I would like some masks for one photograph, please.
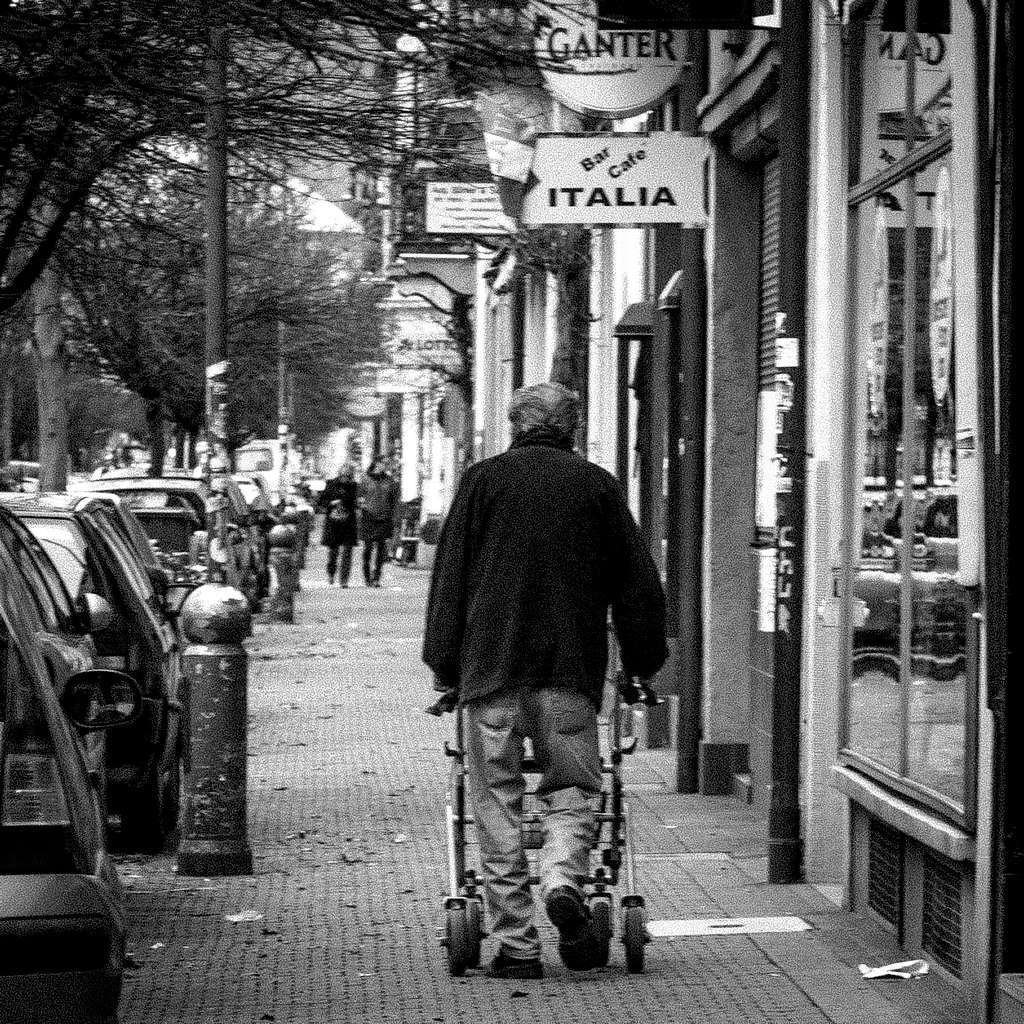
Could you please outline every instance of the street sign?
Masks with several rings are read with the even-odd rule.
[[[493,182],[428,182],[426,197],[426,233],[431,234],[465,234],[490,235],[507,233],[508,221],[504,214],[498,192],[498,186]]]
[[[524,225],[575,224],[594,226],[627,226],[658,223],[674,223],[697,227],[706,225],[704,194],[704,167],[707,149],[705,140],[674,132],[610,133],[576,135],[543,135],[538,138],[533,170],[536,181],[524,200],[522,218]]]

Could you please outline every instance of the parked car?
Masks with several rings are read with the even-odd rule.
[[[88,768],[80,735],[94,735],[132,721],[142,706],[136,682],[119,673],[93,669],[71,675],[56,685],[38,639],[48,631],[38,611],[37,595],[24,579],[16,553],[0,542],[0,1020],[14,1024],[49,1024],[54,1021],[115,1022],[125,960],[127,922],[122,887],[107,850],[99,780]]]
[[[94,632],[99,666],[126,672],[139,683],[143,696],[143,710],[136,723],[109,736],[106,754],[109,810],[120,817],[122,834],[130,846],[149,850],[157,848],[178,821],[183,774],[189,762],[189,722],[187,686],[181,671],[181,647],[165,591],[155,580],[163,571],[149,572],[121,527],[113,509],[105,499],[87,495],[44,495],[35,499],[8,499],[8,504],[49,553],[71,593],[94,590],[105,598],[115,613],[107,628]]]
[[[176,474],[157,478],[131,475],[124,471],[102,478],[102,490],[122,497],[135,513],[150,537],[158,543],[162,552],[195,564],[204,559],[208,541],[205,526],[207,501],[210,495],[208,484],[203,478]],[[243,592],[254,606],[258,603],[260,530],[252,521],[249,508],[236,482],[228,477],[225,492],[228,533],[225,569],[228,583]],[[170,542],[179,545],[184,532],[189,532],[187,548],[169,548]],[[90,481],[87,488],[95,490],[100,482]],[[86,487],[75,487],[74,492],[83,491]],[[171,510],[182,510],[168,515]]]

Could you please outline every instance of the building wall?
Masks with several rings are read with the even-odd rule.
[[[704,692],[701,753],[701,791],[722,791],[720,781],[730,775],[737,747],[747,744],[750,706],[748,676],[751,593],[747,553],[753,536],[753,514],[757,387],[756,366],[758,309],[759,187],[757,172],[716,145],[711,160],[712,217],[707,234],[707,257],[710,276],[704,550]]]

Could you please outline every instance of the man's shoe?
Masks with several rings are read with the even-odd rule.
[[[524,959],[512,957],[506,954],[501,948],[486,970],[486,977],[513,980],[543,979],[543,965],[539,958]]]
[[[546,910],[549,918],[558,930],[560,935],[559,952],[563,963],[571,970],[589,970],[601,965],[602,955],[601,944],[593,926],[590,913],[581,895],[574,889],[568,886],[560,886],[550,892],[546,900]]]

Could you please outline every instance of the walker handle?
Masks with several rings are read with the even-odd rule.
[[[624,703],[631,705],[641,703],[650,707],[654,707],[664,703],[664,699],[660,697],[647,680],[635,678],[620,671],[618,675],[618,689]]]

